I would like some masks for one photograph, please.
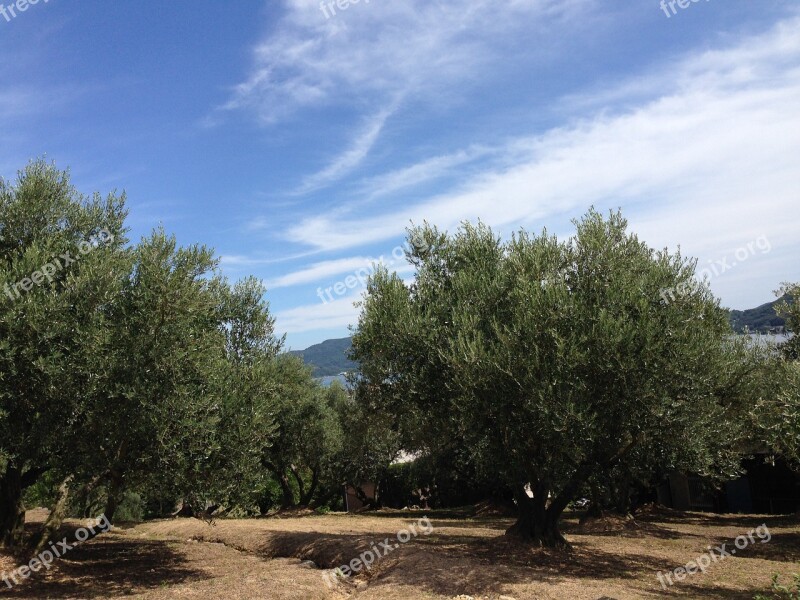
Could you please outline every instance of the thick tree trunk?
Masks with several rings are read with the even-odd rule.
[[[19,469],[9,464],[5,473],[0,480],[0,540],[5,547],[16,547],[22,543],[24,535],[25,517],[25,510],[22,500],[23,487],[22,482],[22,475]]]
[[[541,484],[536,484],[533,489],[534,497],[530,498],[526,492],[525,487],[521,485],[515,489],[515,496],[519,513],[516,523],[506,531],[506,535],[520,540],[526,543],[552,548],[569,549],[570,545],[560,532],[558,525],[563,509],[559,511],[551,511],[552,506],[547,508],[547,500],[548,492],[545,486]]]
[[[337,490],[335,488],[324,492],[313,500],[309,505],[309,508],[314,509],[324,506],[337,494]]]
[[[580,465],[557,496],[548,501],[548,490],[542,483],[536,483],[533,488],[535,498],[529,498],[525,492],[524,485],[518,485],[514,492],[520,513],[517,523],[507,530],[506,535],[515,536],[521,539],[549,547],[571,548],[569,544],[559,531],[558,524],[562,514],[598,466],[609,469],[613,466],[643,440],[643,433],[631,437],[630,441],[604,460],[596,462],[585,462]]]
[[[123,489],[123,483],[122,476],[116,473],[112,473],[110,476],[110,480],[108,492],[108,496],[104,513],[108,523],[113,523],[114,517],[121,501],[121,497]]]
[[[290,470],[297,484],[300,499],[299,502],[299,506],[305,506],[304,499],[306,495],[304,482],[298,470],[294,465],[290,465]]]
[[[312,472],[312,479],[306,492],[302,496],[300,500],[301,506],[307,507],[311,505],[313,498],[319,483],[319,469],[313,469]]]
[[[625,475],[621,480],[619,487],[616,491],[615,510],[618,514],[625,515],[630,514],[632,506],[631,497],[631,479],[629,475]]]
[[[285,473],[281,473],[278,479],[278,481],[282,491],[282,499],[281,508],[286,509],[294,507],[295,503],[294,494],[291,488],[288,478]]]
[[[81,516],[84,518],[91,518],[95,512],[99,507],[97,500],[91,501],[92,493],[99,484],[110,475],[110,472],[105,472],[87,483],[78,490],[75,495],[78,503],[81,507]]]
[[[276,480],[277,480],[282,492],[281,509],[283,510],[294,507],[296,505],[293,493],[285,468],[280,468],[274,463],[264,460],[263,464],[273,475]]]
[[[59,488],[56,502],[43,527],[35,544],[34,555],[38,555],[44,547],[54,536],[58,531],[63,523],[66,513],[69,496],[69,486],[73,477],[69,475],[62,483]]]

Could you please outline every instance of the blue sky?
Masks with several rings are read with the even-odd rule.
[[[42,0],[7,20],[0,15],[0,174],[9,180],[31,158],[44,156],[69,169],[82,192],[127,190],[133,240],[162,224],[185,244],[201,242],[217,249],[224,272],[234,280],[252,273],[266,282],[272,308],[293,349],[345,334],[358,315],[353,305],[363,290],[356,278],[379,256],[406,278],[414,275],[403,261],[393,259],[408,225],[426,220],[451,231],[463,220],[484,220],[504,236],[521,227],[570,235],[570,221],[590,208],[622,208],[633,229],[653,247],[680,247],[710,269],[711,286],[727,306],[744,309],[768,301],[780,281],[800,279],[800,11],[793,0],[708,0],[663,10],[657,0],[614,2],[579,0],[371,0],[323,11],[318,0],[160,1]]]

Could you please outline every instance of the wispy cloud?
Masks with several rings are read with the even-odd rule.
[[[578,16],[583,20],[590,12],[590,0],[513,0],[501,3],[485,0],[378,2],[357,4],[327,20],[317,0],[286,0],[280,16],[253,51],[253,63],[248,76],[233,89],[228,100],[204,120],[207,125],[217,125],[232,111],[252,116],[263,125],[276,125],[302,110],[313,116],[331,108],[338,111],[340,124],[351,120],[354,134],[323,168],[303,178],[289,196],[299,196],[324,189],[357,171],[375,149],[390,117],[425,102],[436,110],[462,102],[465,91],[483,84],[491,75],[492,65],[510,66],[513,61],[528,68],[536,62],[545,63],[559,40],[553,29],[554,22],[569,28]],[[537,49],[522,50],[510,39],[539,35]],[[414,176],[424,176],[418,169]]]
[[[351,273],[357,269],[368,267],[375,260],[362,256],[319,262],[299,270],[281,276],[266,282],[267,289],[273,289],[318,282],[344,273]]]
[[[344,328],[357,321],[358,311],[352,298],[343,298],[327,303],[317,302],[313,304],[301,306],[286,310],[276,312],[276,330],[292,334],[318,330]]]
[[[525,32],[529,35],[546,35],[553,22],[587,15],[591,3],[587,0],[512,0],[505,2],[486,0],[452,0],[445,2],[426,0],[361,3],[326,20],[316,0],[290,0],[285,3],[286,12],[279,23],[254,50],[253,66],[248,77],[235,87],[229,100],[220,108],[220,112],[244,110],[253,113],[265,125],[278,122],[300,109],[330,104],[388,106],[394,99],[425,96],[439,103],[447,101],[455,83],[465,87],[474,81],[476,71],[496,61],[508,61],[510,55],[521,61],[546,60],[546,44],[539,44],[536,52],[504,53],[504,42],[516,33]]]
[[[660,90],[655,96],[630,108],[621,95],[609,95],[626,108],[602,107],[593,116],[538,135],[511,142],[528,149],[518,163],[485,170],[447,192],[392,211],[354,217],[316,216],[304,220],[289,231],[290,239],[322,250],[340,249],[400,236],[408,222],[426,219],[447,228],[464,219],[481,219],[499,227],[536,224],[544,217],[585,210],[589,205],[626,205],[657,212],[659,206],[670,206],[672,217],[660,227],[659,239],[681,240],[696,218],[703,220],[695,226],[717,231],[728,226],[742,236],[742,223],[756,223],[764,219],[762,204],[765,192],[769,190],[770,212],[800,228],[800,214],[796,210],[800,180],[797,158],[800,154],[800,18],[783,21],[772,30],[725,49],[688,55],[663,66],[660,81],[648,81],[647,88]],[[687,219],[674,219],[677,207],[687,207]],[[639,90],[627,81],[620,87]]]
[[[399,259],[396,255],[398,248],[381,256],[375,257],[357,256],[319,262],[311,264],[295,271],[290,272],[266,281],[265,284],[268,289],[276,289],[308,284],[333,284],[332,278],[346,274],[352,275],[358,273],[362,278],[365,274],[371,273],[375,264],[380,264],[397,273],[408,273],[413,272],[414,268],[402,255]],[[258,261],[244,257],[227,257],[226,264],[251,265],[258,264]]]
[[[464,150],[460,150],[453,153],[432,157],[421,162],[386,173],[366,179],[359,184],[359,191],[368,200],[384,197],[431,181],[435,181],[448,175],[458,168],[496,153],[497,149],[481,146],[474,146]]]
[[[394,105],[369,118],[363,130],[358,134],[350,147],[332,161],[322,170],[308,177],[295,193],[303,194],[323,188],[351,173],[366,157],[376,142],[388,118],[394,110]]]

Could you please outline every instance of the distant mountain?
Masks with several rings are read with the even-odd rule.
[[[345,371],[355,369],[358,365],[346,357],[351,345],[351,337],[337,339],[332,339],[313,345],[303,351],[293,351],[289,353],[302,357],[306,364],[314,367],[314,377],[320,377],[334,376]]]
[[[322,378],[335,376],[343,372],[357,368],[357,364],[347,358],[347,354],[351,347],[351,337],[332,339],[313,345],[303,351],[292,351],[291,354],[301,356],[306,363],[314,367],[314,376]],[[781,300],[777,300],[752,309],[742,311],[738,310],[730,310],[730,317],[731,324],[735,331],[742,333],[746,327],[752,332],[767,333],[785,325],[785,321],[776,315],[774,307]]]
[[[777,328],[781,328],[785,326],[785,320],[777,315],[774,307],[783,299],[779,299],[755,308],[742,311],[738,310],[730,310],[730,317],[731,325],[736,332],[742,333],[746,327],[752,332],[765,333],[772,332]]]

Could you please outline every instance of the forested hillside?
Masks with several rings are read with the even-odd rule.
[[[332,339],[321,342],[301,351],[291,351],[294,355],[302,357],[306,364],[313,367],[313,373],[315,377],[333,376],[355,368],[357,364],[347,358],[351,345],[351,337]]]
[[[730,310],[730,317],[731,325],[737,333],[742,333],[746,329],[752,332],[758,332],[763,333],[772,328],[785,326],[785,320],[776,313],[775,307],[786,298],[782,298],[754,308],[745,310]]]

